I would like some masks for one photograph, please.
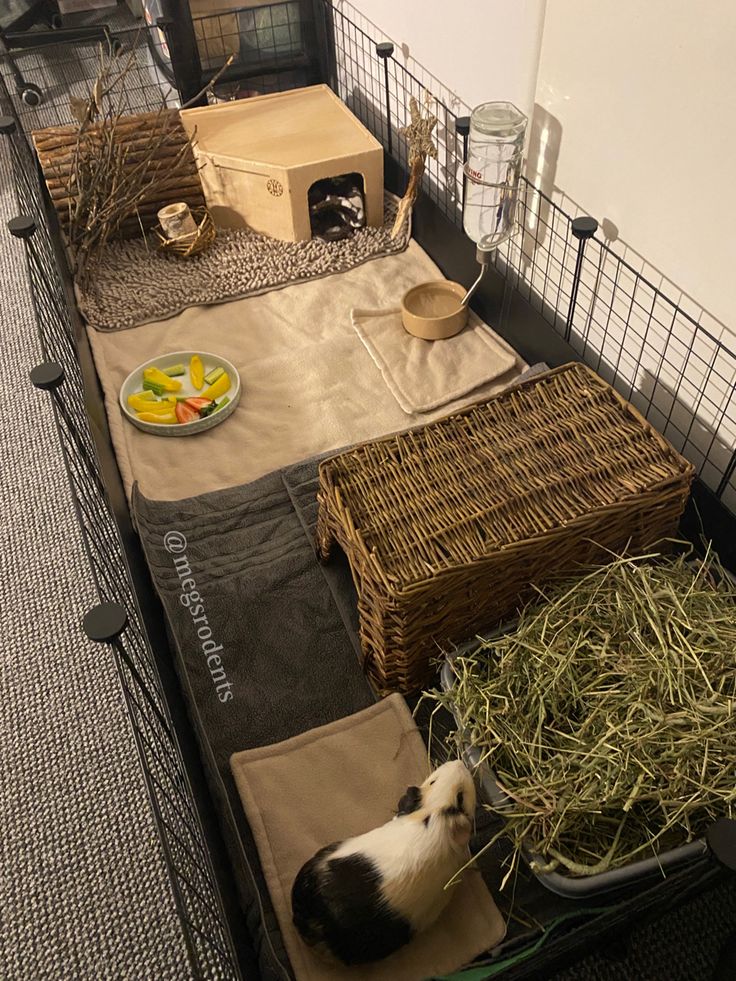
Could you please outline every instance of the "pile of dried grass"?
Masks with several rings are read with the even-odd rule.
[[[518,854],[525,845],[544,858],[537,870],[582,875],[599,873],[696,838],[718,815],[736,816],[736,590],[710,550],[701,563],[684,554],[674,559],[656,555],[616,558],[610,564],[540,592],[541,603],[525,609],[514,631],[479,646],[453,662],[457,683],[450,693],[432,692],[429,697],[452,709],[461,724],[453,739],[480,749],[510,802],[499,811]]]

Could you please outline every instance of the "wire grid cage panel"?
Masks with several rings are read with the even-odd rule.
[[[726,343],[696,322],[675,302],[596,237],[587,244],[581,266],[576,306],[568,328],[570,342],[576,351],[648,418],[693,465],[706,486],[718,494],[729,509],[736,510],[733,464],[736,439],[736,356]]]
[[[27,133],[37,129],[73,123],[72,99],[88,99],[91,82],[97,75],[101,51],[114,52],[117,66],[126,68],[125,102],[119,107],[124,114],[157,110],[163,105],[177,106],[178,94],[157,66],[156,57],[164,64],[167,57],[162,49],[162,32],[154,27],[143,26],[137,27],[124,26],[110,30],[107,41],[93,40],[73,43],[60,43],[12,51],[4,58],[0,57],[0,69],[17,115]],[[42,91],[42,102],[37,106],[27,105],[21,97],[10,64],[11,59],[26,82],[36,86]],[[123,17],[126,26],[131,18]]]
[[[87,420],[83,382],[71,324],[38,187],[33,185],[33,159],[22,132],[9,136],[19,210],[34,219],[37,231],[28,241],[27,256],[29,277],[43,355],[63,367],[66,379],[54,394],[55,415],[74,501],[92,571],[101,601],[119,603],[126,611],[129,622],[114,651],[128,713],[141,761],[189,954],[193,977],[232,979],[239,977],[206,845],[152,653],[147,640],[129,578],[117,526],[106,497],[93,440]],[[0,87],[0,99],[8,110],[6,94]]]
[[[516,233],[494,252],[492,261],[495,267],[514,288],[561,334],[565,332],[575,280],[576,243],[571,232],[571,218],[556,205],[552,199],[530,183],[522,175],[519,188]]]
[[[649,283],[598,238],[589,241],[577,279],[575,269],[579,246],[571,233],[571,217],[547,195],[523,180],[519,199],[519,233],[498,250],[493,261],[509,281],[562,335],[567,336],[578,353],[628,398],[694,462],[706,485],[720,493],[725,505],[736,511],[736,488],[734,482],[734,356],[727,346],[689,317],[679,305]],[[400,163],[406,166],[406,147],[396,131],[408,122],[408,93],[421,100],[426,88],[393,57],[385,65],[375,52],[375,41],[340,11],[330,8],[339,95]],[[424,190],[456,225],[461,226],[459,175],[462,162],[462,145],[456,134],[456,113],[437,101],[432,108],[441,117],[438,126],[439,157],[429,161]],[[68,120],[63,103],[53,104],[52,124]],[[144,78],[139,90],[158,100],[161,90]],[[575,309],[571,310],[575,283],[579,289]],[[45,286],[36,284],[40,296]],[[323,16],[329,5],[322,2]]]
[[[733,352],[661,290],[650,289],[644,277],[597,237],[589,243],[577,277],[578,244],[571,232],[571,216],[552,198],[523,178],[519,189],[518,232],[494,253],[494,265],[546,320],[571,342],[578,354],[628,397],[694,462],[701,477],[733,511],[735,501],[734,466]],[[408,167],[407,146],[397,131],[409,122],[409,99],[412,95],[421,103],[437,84],[418,67],[425,84],[404,65],[397,49],[384,60],[377,54],[377,40],[341,9],[324,0],[317,0],[315,8],[331,41],[337,92],[404,169]],[[250,8],[198,20],[207,54],[221,58],[226,47],[238,43],[240,62],[266,65],[282,54],[286,60],[315,42],[311,21],[303,0],[266,5],[258,15]],[[439,157],[427,160],[423,191],[457,227],[462,227],[462,167],[465,149],[456,129],[458,114],[467,110],[459,100],[448,103],[432,96],[430,110],[439,117],[435,133]],[[160,43],[160,31],[149,29],[117,31],[123,47],[135,52],[131,112],[152,108],[173,97],[150,55]],[[86,45],[61,59],[61,93],[69,86],[86,95],[83,77],[98,56],[96,45]],[[20,106],[27,127],[70,121],[69,97],[55,97],[37,109]],[[305,83],[287,71],[252,81],[256,91],[270,91]],[[31,58],[30,73],[44,83],[48,49],[12,55],[21,64]]]
[[[518,234],[498,251],[494,261],[508,279],[584,357],[644,412],[694,462],[707,485],[721,492],[725,503],[735,511],[734,465],[733,354],[660,291],[655,289],[596,238],[588,244],[578,283],[578,303],[570,318],[578,244],[571,235],[570,215],[528,182],[522,182]],[[183,895],[185,923],[190,926],[203,976],[231,977],[226,935],[221,933],[216,900],[210,901],[206,850],[200,850],[195,815],[187,809],[186,779],[176,756],[165,752],[169,735],[144,636],[133,605],[123,603],[133,611],[120,662],[131,719],[153,782],[159,817]],[[80,425],[82,390],[62,294],[42,273],[53,265],[53,251],[47,234],[34,237],[37,259],[30,262],[46,354],[64,364],[70,384],[59,407],[60,430],[102,599],[127,599],[128,584],[122,565],[110,568],[110,545],[120,548],[111,514],[102,521],[95,497],[101,488],[88,429]],[[407,92],[421,99],[425,86],[394,59],[389,62],[388,98],[386,102],[384,66],[375,53],[375,43],[340,13],[333,11],[339,92],[359,117],[406,167],[406,149],[396,130],[407,122]],[[462,145],[455,132],[456,114],[437,102],[439,159],[429,161],[424,190],[445,214],[460,227]],[[63,84],[59,95],[37,110],[18,105],[28,128],[71,121]],[[143,75],[131,111],[156,107],[161,101],[160,77]],[[27,202],[20,210],[40,212],[27,177],[32,163],[25,161],[25,179],[19,175],[19,191]],[[77,51],[64,70],[70,86],[85,85],[73,74],[81,65]],[[150,49],[137,32],[132,42],[146,68]],[[37,56],[39,74],[48,71],[43,51],[13,55],[21,60]]]
[[[220,72],[229,57],[233,61],[222,81],[210,97],[212,101],[277,91],[318,80],[317,76],[306,78],[316,63],[316,43],[313,6],[305,0],[280,0],[276,2],[252,7],[242,7],[214,14],[193,16],[193,25],[202,67],[209,74]],[[296,75],[300,70],[306,73],[302,78]]]
[[[736,479],[734,472],[736,437],[736,355],[723,341],[697,323],[677,302],[647,280],[597,236],[588,243],[577,271],[579,244],[572,231],[572,214],[524,177],[520,182],[516,233],[494,253],[494,267],[572,346],[575,351],[628,399],[693,463],[700,478],[732,511],[736,511]],[[336,85],[338,93],[404,169],[408,169],[407,147],[396,131],[408,122],[408,105],[411,94],[421,103],[429,89],[392,54],[385,61],[377,54],[375,38],[342,11],[321,0],[329,8],[336,62]],[[462,167],[465,151],[456,129],[462,103],[447,104],[433,97],[430,108],[437,116],[437,160],[428,159],[423,190],[449,219],[462,228]]]
[[[730,510],[736,510],[733,463],[736,440],[736,355],[724,341],[695,321],[682,307],[595,236],[585,246],[577,278],[575,272],[579,245],[572,232],[572,220],[553,200],[525,181],[519,201],[519,233],[496,252],[495,266],[571,345],[578,355],[629,400],[693,463],[704,484],[719,495]],[[574,284],[577,288],[574,307],[571,311]]]
[[[334,80],[337,93],[401,166],[408,171],[408,145],[398,132],[411,122],[410,101],[413,96],[425,114],[429,111],[438,118],[432,136],[437,149],[437,158],[427,157],[422,190],[456,226],[462,227],[462,185],[463,144],[457,132],[457,119],[464,108],[458,99],[456,112],[437,96],[431,84],[426,85],[399,60],[400,53],[395,47],[393,54],[382,57],[377,53],[378,42],[339,9],[324,0],[320,0],[323,16],[334,46],[336,76]]]
[[[458,131],[458,120],[470,113],[468,107],[449,92],[444,99],[436,97],[435,91],[445,88],[418,66],[423,81],[400,61],[401,52],[396,49],[384,60],[377,52],[378,41],[327,0],[319,0],[334,48],[336,91],[404,169],[408,170],[408,147],[398,131],[410,122],[409,103],[412,95],[421,106],[428,97],[430,110],[439,119],[433,134],[438,151],[437,159],[427,158],[422,190],[457,228],[462,228],[464,142]],[[565,325],[574,282],[575,244],[570,231],[570,217],[553,200],[522,177],[519,188],[518,232],[494,253],[494,265],[537,309],[552,313],[551,321],[560,329]]]

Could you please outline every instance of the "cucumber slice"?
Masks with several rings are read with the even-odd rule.
[[[162,369],[164,373],[170,377],[180,376],[186,374],[186,367],[182,364],[178,364]]]
[[[166,390],[165,390],[164,386],[156,382],[145,380],[143,382],[143,389],[151,392],[159,396],[163,395]]]
[[[227,404],[228,404],[230,400],[228,396],[223,396],[217,404],[213,412],[217,412]]]
[[[133,393],[130,397],[134,396],[145,401],[155,401],[156,397],[155,393],[151,390],[144,389],[142,391]]]
[[[216,367],[206,375],[205,374],[204,380],[205,384],[209,387],[216,381],[224,374],[224,368],[220,367]]]

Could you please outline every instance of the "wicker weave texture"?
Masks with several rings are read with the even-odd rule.
[[[335,540],[347,554],[357,589],[362,647],[369,676],[379,690],[415,691],[431,676],[430,662],[443,645],[462,640],[514,613],[535,583],[574,569],[577,564],[604,560],[604,549],[642,549],[675,531],[689,492],[694,469],[627,403],[589,368],[574,363],[535,377],[512,390],[426,427],[356,447],[320,465],[318,553],[326,561]]]

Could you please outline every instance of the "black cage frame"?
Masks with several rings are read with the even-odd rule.
[[[163,618],[131,520],[112,445],[86,333],[77,311],[59,226],[25,134],[36,126],[71,122],[65,99],[38,112],[12,96],[0,67],[0,132],[10,155],[20,214],[8,227],[24,251],[45,365],[32,373],[32,381],[51,398],[74,504],[108,628],[90,632],[107,646],[116,665],[194,978],[258,977],[253,946],[244,925],[199,750],[169,652]],[[473,305],[529,362],[544,361],[553,366],[572,360],[585,360],[625,396],[696,465],[697,476],[682,533],[713,538],[727,567],[736,570],[736,356],[723,340],[697,323],[679,304],[625,261],[599,235],[594,219],[569,216],[550,195],[523,178],[519,206],[519,233],[495,254],[493,272],[484,279]],[[387,186],[400,194],[406,179],[406,148],[397,130],[406,122],[409,96],[423,100],[427,89],[387,42],[372,37],[329,0],[286,0],[266,6],[271,21],[248,35],[256,43],[246,58],[236,58],[220,83],[265,91],[326,81],[384,145]],[[423,193],[414,212],[414,236],[449,277],[469,285],[476,276],[475,247],[462,232],[463,164],[467,148],[468,116],[431,96],[432,111],[437,115],[438,159],[429,161]],[[186,0],[163,0],[164,17],[158,26],[116,33],[119,47],[144,52],[132,111],[190,100],[213,73],[201,64],[197,34],[225,44],[234,21],[215,16],[192,21]],[[536,977],[608,940],[632,921],[659,914],[721,880],[716,865],[707,861],[599,911],[570,921],[542,950],[508,965],[504,978]],[[23,73],[49,91],[43,58],[31,48],[24,53]],[[94,51],[57,47],[61,62],[95,58]],[[533,930],[515,945],[527,955],[538,933]]]

